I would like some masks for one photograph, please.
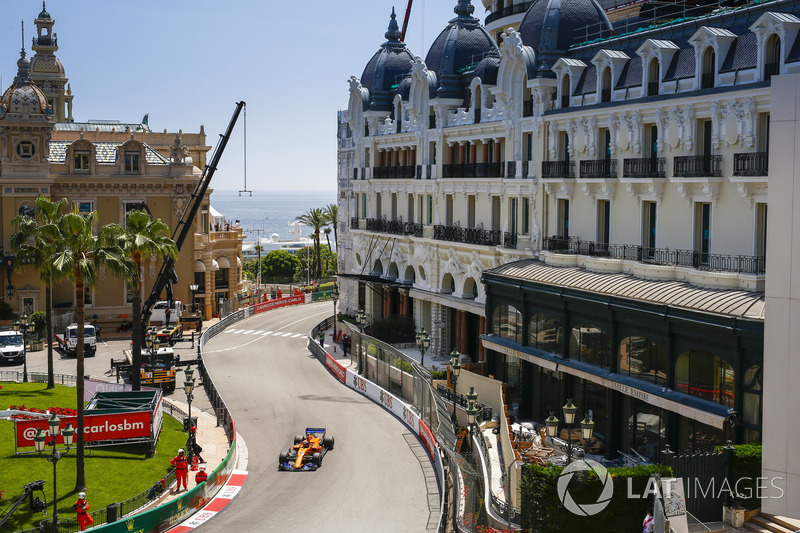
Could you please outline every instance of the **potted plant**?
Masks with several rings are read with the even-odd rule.
[[[46,313],[42,311],[36,311],[30,315],[30,322],[34,327],[34,337],[32,341],[32,350],[41,350],[45,347],[42,339],[46,329]]]

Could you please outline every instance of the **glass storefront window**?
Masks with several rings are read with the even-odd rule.
[[[681,417],[680,422],[680,444],[679,448],[681,452],[691,452],[712,451],[717,446],[725,444],[725,434],[723,430],[687,418]]]
[[[498,335],[502,338],[510,340],[520,344],[522,343],[522,315],[514,306],[506,304],[501,304],[495,307],[492,317],[492,329],[493,333]]]
[[[659,462],[660,454],[666,442],[666,413],[661,409],[631,397],[625,397],[623,404],[624,421],[626,430],[623,436],[623,450],[631,450],[655,462]]]
[[[651,339],[639,336],[631,336],[622,340],[619,347],[618,364],[618,373],[663,385],[667,385],[667,354]]]
[[[676,384],[677,390],[730,407],[734,405],[735,372],[726,361],[715,355],[708,352],[691,350],[681,353],[678,357],[676,365]]]
[[[573,328],[571,334],[569,341],[569,354],[570,358],[601,367],[609,368],[610,352],[610,340],[603,330],[591,324],[582,324]]]
[[[564,327],[555,315],[550,313],[536,313],[531,316],[529,323],[529,346],[537,348],[552,353],[563,355],[563,345]]]

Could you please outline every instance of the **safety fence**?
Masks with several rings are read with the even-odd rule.
[[[480,450],[476,449],[466,430],[453,420],[455,413],[435,387],[429,370],[391,345],[361,332],[348,324],[337,323],[337,327],[348,330],[351,338],[351,356],[357,363],[357,373],[342,366],[315,341],[321,332],[333,327],[333,316],[317,325],[310,333],[308,348],[344,384],[371,399],[393,413],[411,428],[416,429],[408,419],[418,419],[418,426],[431,434],[427,438],[420,433],[421,441],[429,445],[429,452],[437,469],[437,479],[443,498],[438,531],[453,529],[464,532],[493,531],[486,525],[489,521],[486,510],[488,489],[484,477],[485,468]],[[503,509],[497,514],[518,520],[518,509]],[[478,415],[479,419],[490,419],[492,415],[491,407],[483,406]],[[491,502],[493,509],[497,512],[496,502]]]
[[[208,480],[180,497],[147,511],[136,513],[157,499],[165,487],[169,487],[175,480],[174,469],[147,490],[121,502],[90,512],[95,524],[92,530],[107,533],[126,533],[130,531],[153,533],[164,531],[187,518],[202,508],[225,484],[233,471],[236,461],[235,425],[228,409],[202,363],[202,346],[230,324],[253,314],[252,307],[235,312],[211,327],[201,336],[198,354],[201,361],[199,366],[202,383],[217,416],[217,423],[225,429],[230,447],[228,453],[218,468],[210,474]],[[57,533],[71,533],[80,531],[80,527],[76,520],[60,520]],[[184,411],[166,400],[164,404],[164,411],[181,422],[186,415]],[[0,375],[1,381],[22,381],[23,372],[2,371]],[[56,384],[75,386],[76,376],[58,374],[54,376]],[[47,382],[47,375],[29,373],[29,381]],[[42,527],[24,531],[19,533],[41,533],[43,526],[49,531],[52,523],[43,523]]]

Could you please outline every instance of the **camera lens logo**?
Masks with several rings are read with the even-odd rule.
[[[614,488],[612,478],[605,467],[593,460],[587,460],[583,461],[577,461],[570,464],[562,471],[557,483],[557,492],[560,500],[566,509],[575,514],[581,516],[592,516],[597,514],[607,507],[612,497]],[[603,485],[603,489],[596,503],[580,504],[576,503],[568,491],[568,486],[576,472],[590,472],[594,471]]]

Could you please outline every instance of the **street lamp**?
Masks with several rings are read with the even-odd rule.
[[[564,449],[567,456],[567,464],[571,464],[573,455],[581,446],[572,443],[572,431],[576,413],[578,408],[572,403],[572,399],[567,399],[567,403],[563,407],[565,425],[567,426],[568,434],[567,444]],[[587,442],[592,439],[594,423],[587,414],[584,419],[580,424],[581,427],[583,440]],[[559,421],[551,410],[549,417],[545,421],[548,436],[552,439],[557,436]]]
[[[27,314],[23,314],[18,321],[13,322],[14,331],[22,334],[23,340],[23,382],[28,382],[27,361],[27,349],[26,345],[27,341],[27,334],[32,325],[29,322],[29,318]]]
[[[456,412],[457,396],[457,381],[461,371],[460,358],[461,354],[454,348],[450,355],[451,361],[451,372],[454,386],[453,389],[453,416],[454,430],[457,435],[458,432],[458,421]]]
[[[367,321],[367,317],[362,307],[357,310],[355,319],[358,325],[361,333],[365,332],[364,331],[364,327]],[[358,363],[358,369],[359,375],[363,375],[364,366],[362,363],[362,357],[361,340],[359,336]],[[352,352],[352,346],[351,349]]]
[[[193,389],[195,385],[194,375],[194,370],[188,365],[184,370],[185,376],[184,387],[184,391],[186,395],[188,404],[188,424],[187,428],[189,432],[189,438],[190,442],[188,446],[188,462],[191,466],[193,452],[193,448],[191,440],[191,427],[194,426],[191,414],[191,407],[193,396]]]
[[[57,502],[57,480],[56,465],[62,454],[56,448],[56,441],[59,434],[60,420],[54,412],[48,422],[50,432],[46,433],[40,428],[33,438],[36,450],[40,456],[44,451],[46,446],[52,446],[52,453],[45,458],[53,464],[53,512],[52,533],[58,533],[59,529],[58,525]],[[63,441],[67,453],[72,444],[74,433],[72,426],[68,423],[61,433]],[[48,433],[51,437],[51,442],[46,442]]]
[[[189,288],[192,294],[192,309],[193,313],[197,313],[196,297],[196,293],[199,289],[199,285],[195,283],[191,284],[189,284]]]
[[[475,392],[474,387],[471,386],[468,395],[467,393],[468,406],[466,412],[468,420],[469,428],[470,435],[472,435],[473,429],[475,424],[476,416],[479,411],[477,407],[477,402],[478,394]]]
[[[424,356],[427,350],[429,349],[431,341],[429,334],[428,334],[423,327],[416,335],[416,343],[419,350],[421,354],[421,364],[424,368]]]
[[[148,333],[145,340],[146,347],[149,349],[150,354],[151,366],[155,365],[157,352],[160,346],[160,339],[159,341],[157,330],[151,329]]]
[[[337,304],[340,294],[338,289],[338,285],[334,283],[334,286],[332,290],[331,295],[333,302],[334,309],[333,320],[333,343],[337,342],[337,331],[336,308]]]

